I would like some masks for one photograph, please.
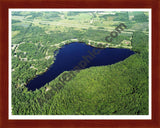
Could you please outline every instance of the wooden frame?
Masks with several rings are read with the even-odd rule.
[[[160,37],[159,29],[160,31],[160,24],[159,26],[160,21],[158,18],[160,14],[158,11],[160,7],[160,1],[156,0],[142,0],[138,1],[138,0],[133,1],[125,0],[112,0],[114,1],[96,0],[93,1],[89,0],[77,0],[75,1],[71,0],[67,1],[61,0],[57,1],[55,0],[51,1],[45,0],[47,1],[39,1],[35,0],[31,1],[23,0],[17,0],[13,1],[5,0],[7,1],[1,0],[0,3],[0,60],[0,128],[15,128],[36,127],[40,128],[45,127],[51,128],[50,127],[88,127],[129,127],[156,128],[160,127],[160,109],[159,111],[160,105],[160,83],[159,79],[160,77],[159,73],[160,69],[159,65],[160,63],[159,54],[159,48],[160,48],[158,35]],[[8,25],[8,8],[151,8],[152,10],[152,119],[150,120],[9,120],[8,117],[8,60],[8,30],[9,32]]]

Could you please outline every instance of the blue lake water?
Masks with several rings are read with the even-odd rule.
[[[56,54],[56,59],[46,72],[40,75],[37,75],[34,79],[30,81],[27,85],[28,90],[32,90],[33,91],[40,88],[46,84],[53,80],[64,71],[69,71],[74,70],[75,67],[79,67],[81,69],[88,68],[92,66],[96,66],[109,65],[122,61],[126,58],[133,54],[134,54],[134,52],[128,49],[112,48],[105,48],[103,49],[99,48],[95,48],[85,44],[86,43],[79,43],[75,42],[64,46],[59,50],[57,56]]]

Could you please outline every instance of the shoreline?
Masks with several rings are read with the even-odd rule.
[[[118,46],[112,46],[114,45],[110,46],[105,44],[109,44],[111,43],[106,43],[102,42],[94,41],[94,45],[93,44],[92,46],[90,42],[93,40],[89,40],[85,42],[83,41],[81,41],[77,39],[69,39],[71,40],[66,40],[58,44],[54,44],[59,47],[58,48],[58,49],[53,52],[56,52],[58,50],[59,51],[63,46],[68,45],[75,42],[82,43],[84,43],[89,46],[96,48],[101,48],[96,46],[95,45],[100,44],[102,44],[104,47],[105,45],[107,46],[100,49],[111,48],[119,48],[130,49],[131,51],[132,46],[131,48],[127,48]],[[43,72],[39,72],[38,74],[35,74],[35,76],[29,79],[27,83],[22,83],[26,88],[28,84],[28,83],[39,75],[40,75],[44,73],[48,70],[49,70],[50,66],[55,63],[54,62],[56,60],[55,56],[56,58],[56,55],[52,55],[54,56],[53,60],[54,58],[53,62],[54,63],[52,63],[47,67],[46,68]],[[28,91],[30,91],[29,89]],[[61,45],[62,44],[64,45]],[[60,45],[62,46],[59,46]]]
[[[68,39],[70,40],[61,41],[63,42],[54,45],[52,46],[57,46],[57,48],[60,48],[65,45],[68,44],[75,42],[82,43],[86,43],[84,44],[97,48],[101,48],[96,46],[96,45],[100,44],[104,46],[106,45],[107,46],[102,48],[121,48],[132,49],[132,45],[128,46],[121,45],[123,41],[126,41],[127,43],[127,40],[124,40],[119,43],[121,44],[116,45],[110,44],[112,43],[97,41],[89,40],[81,39],[83,40],[75,39]],[[130,42],[129,40],[128,42]]]

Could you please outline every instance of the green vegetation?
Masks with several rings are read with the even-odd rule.
[[[148,25],[148,17],[147,13],[141,12],[24,12],[12,12],[12,114],[15,115],[147,115],[149,110],[148,105],[148,52]],[[28,91],[25,85],[28,82],[37,75],[46,71],[49,66],[54,62],[55,56],[54,52],[64,45],[73,41],[79,41],[96,47],[99,43],[108,44],[108,47],[115,47],[130,48],[137,53],[124,60],[113,65],[93,67],[81,70],[73,79],[65,83],[64,87],[57,86],[59,79],[65,72],[61,74],[55,79],[48,84],[35,91]],[[127,29],[126,29],[109,43],[105,41],[105,37],[111,33],[120,22],[126,23]],[[145,29],[142,27],[133,28],[138,25],[141,26],[146,25]],[[139,17],[143,16],[143,20]]]

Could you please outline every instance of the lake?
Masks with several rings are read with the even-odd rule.
[[[56,60],[54,62],[49,68],[47,71],[40,75],[38,75],[25,86],[28,88],[28,89],[33,91],[40,88],[46,84],[53,80],[64,71],[69,71],[74,70],[75,67],[80,67],[80,69],[88,68],[94,66],[110,65],[116,63],[120,61],[122,61],[131,55],[135,53],[129,49],[113,48],[105,48],[103,49],[99,48],[95,48],[84,43],[82,43],[74,42],[63,46],[58,52],[56,56]]]

